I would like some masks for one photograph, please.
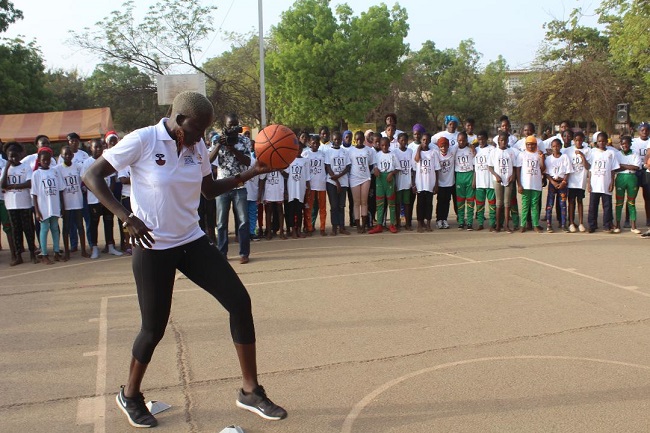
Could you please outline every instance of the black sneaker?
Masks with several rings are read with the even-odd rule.
[[[463,230],[465,229],[465,225],[463,224],[459,224],[458,226],[458,230]]]
[[[240,408],[245,409],[254,413],[267,420],[280,420],[287,417],[287,413],[285,409],[275,404],[267,397],[264,389],[262,386],[258,386],[252,393],[245,393],[242,388],[239,390],[238,397],[235,404]]]
[[[146,428],[157,426],[157,421],[146,406],[144,401],[144,397],[142,393],[138,393],[137,397],[129,398],[125,397],[124,392],[124,386],[121,387],[120,391],[116,397],[116,401],[119,407],[127,416],[129,422],[133,427]]]

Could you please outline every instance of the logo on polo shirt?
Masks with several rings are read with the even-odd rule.
[[[165,155],[163,154],[156,154],[155,157],[157,158],[155,162],[160,166],[161,166],[165,165],[166,161],[167,160],[164,160]]]
[[[185,165],[195,165],[194,159],[193,159],[192,155],[187,155],[184,157],[184,161]]]

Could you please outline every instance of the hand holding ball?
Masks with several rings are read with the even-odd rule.
[[[299,142],[292,130],[282,125],[270,125],[260,131],[255,140],[255,151],[256,159],[265,165],[275,170],[281,170],[287,168],[297,156],[299,148]]]

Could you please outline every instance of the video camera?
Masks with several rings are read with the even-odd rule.
[[[232,146],[238,143],[239,139],[239,134],[243,132],[242,126],[238,125],[237,126],[233,126],[226,128],[222,129],[222,133],[226,138],[226,143],[228,146]]]

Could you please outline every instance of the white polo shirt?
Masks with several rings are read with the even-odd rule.
[[[202,139],[191,148],[183,146],[178,156],[176,143],[169,135],[163,123],[168,120],[164,117],[157,125],[139,129],[127,135],[114,147],[104,152],[103,156],[118,172],[130,166],[131,176],[131,204],[134,214],[150,228],[155,243],[151,249],[160,250],[168,249],[186,244],[200,238],[204,235],[198,224],[198,211],[202,180],[206,176],[211,175],[210,163],[206,147]]]

